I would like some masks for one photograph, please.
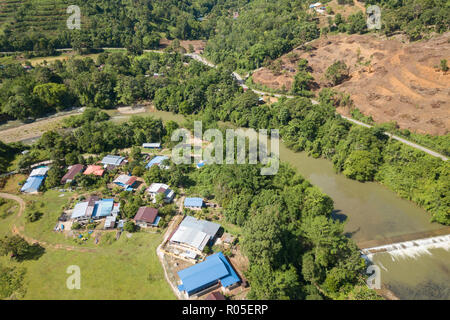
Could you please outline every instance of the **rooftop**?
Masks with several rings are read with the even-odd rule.
[[[147,148],[159,148],[161,147],[161,143],[144,143],[143,142],[142,147]]]
[[[111,155],[106,155],[101,161],[102,164],[108,165],[112,165],[117,166],[121,164],[125,159],[125,158],[121,156]]]
[[[97,165],[89,165],[84,172],[85,175],[92,174],[99,176],[102,176],[104,172],[104,170],[101,166]]]
[[[133,176],[129,176],[124,174],[120,175],[113,181],[116,185],[117,184],[125,186],[131,186],[136,182],[137,178]]]
[[[154,158],[150,160],[146,166],[147,169],[152,167],[152,166],[156,164],[156,165],[160,165],[164,160],[168,160],[169,158],[166,156],[155,156]]]
[[[204,220],[199,220],[191,216],[186,216],[179,226],[176,231],[172,236],[171,241],[182,243],[184,243],[198,249],[198,250],[202,251],[206,245],[217,233],[220,228],[220,225],[215,223]]]
[[[184,206],[187,207],[202,207],[203,205],[203,200],[202,198],[198,198],[194,197],[195,198],[185,198],[184,202]]]
[[[208,257],[204,261],[182,270],[177,273],[183,283],[177,287],[181,291],[186,291],[187,294],[190,295],[208,287],[209,286],[214,284],[219,280],[223,287],[228,287],[240,281],[239,277],[227,259],[221,251]]]
[[[133,220],[138,221],[144,221],[151,224],[154,223],[158,213],[158,210],[154,208],[148,207],[140,207]]]
[[[29,176],[31,177],[38,176],[45,176],[47,173],[49,169],[49,167],[45,166],[41,167],[39,167],[35,169],[32,170]]]
[[[29,176],[24,185],[22,186],[21,191],[22,192],[30,193],[37,192],[38,192],[39,188],[43,182],[45,177],[43,176]]]
[[[84,168],[85,167],[81,164],[77,164],[70,166],[66,174],[62,177],[61,182],[63,183],[68,180],[73,180],[76,175],[77,174],[81,172]]]

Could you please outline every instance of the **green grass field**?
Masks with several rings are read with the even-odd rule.
[[[28,206],[34,200],[36,209],[44,213],[41,219],[32,223],[25,221],[25,212],[19,219],[16,214],[11,215],[0,221],[0,237],[10,233],[13,223],[19,228],[24,227],[22,233],[28,237],[48,243],[51,247],[47,247],[44,254],[36,260],[28,260],[19,263],[4,256],[0,257],[0,263],[4,265],[24,266],[27,270],[24,281],[26,292],[23,299],[176,299],[164,277],[164,273],[156,254],[156,249],[163,239],[162,233],[153,234],[142,232],[133,234],[129,238],[125,232],[116,242],[115,237],[103,235],[98,246],[92,238],[80,245],[76,244],[73,238],[66,238],[63,234],[52,231],[61,212],[61,207],[68,202],[73,193],[65,193],[64,197],[59,197],[60,192],[52,190],[40,195],[28,195],[23,197]],[[66,273],[67,268],[72,265],[80,266],[81,273],[81,290],[69,290],[66,285],[66,280],[71,275]],[[56,249],[59,244],[74,247],[69,250],[64,248]],[[108,237],[111,241],[106,241]]]

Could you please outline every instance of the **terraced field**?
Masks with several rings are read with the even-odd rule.
[[[6,25],[10,27],[12,31],[23,32],[37,31],[54,34],[66,27],[65,26],[66,21],[69,16],[66,12],[67,7],[71,4],[69,0],[27,0],[23,1],[17,0],[0,0],[0,29],[5,29]]]

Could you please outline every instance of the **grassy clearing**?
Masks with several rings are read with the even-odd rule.
[[[162,268],[156,254],[156,248],[161,242],[163,237],[162,233],[151,234],[142,232],[133,234],[129,238],[125,232],[116,242],[114,232],[103,234],[99,245],[95,245],[92,238],[80,245],[78,251],[70,250],[46,248],[45,254],[37,260],[24,261],[20,263],[10,260],[6,257],[0,257],[0,264],[26,267],[27,271],[24,281],[26,292],[24,299],[174,299],[175,297],[165,279]],[[52,232],[63,207],[75,193],[61,193],[51,190],[39,195],[27,195],[22,197],[27,203],[27,207],[35,200],[35,209],[44,213],[41,219],[32,223],[26,222],[25,213],[19,218],[14,214],[0,221],[0,236],[10,234],[12,225],[19,227],[24,226],[23,235],[54,245],[59,244],[67,244],[78,247],[72,238],[66,238],[60,233]],[[78,265],[81,270],[81,290],[69,290],[66,286],[66,280],[69,275],[65,271],[69,265]],[[95,250],[88,251],[83,248]],[[58,196],[64,194],[63,198]]]
[[[156,248],[162,239],[160,234],[145,234],[134,234],[130,239],[124,235],[116,242],[109,246],[102,247],[98,252],[81,252],[47,249],[45,254],[36,261],[26,261],[19,264],[28,270],[24,279],[27,290],[24,299],[171,299],[175,298],[165,280],[162,268],[156,255]],[[69,290],[66,286],[66,281],[69,276],[66,272],[69,265],[76,265],[80,267],[81,273],[81,290]],[[9,260],[1,256],[0,263],[18,265],[18,263]]]
[[[17,213],[17,211],[19,208],[18,204],[14,201],[6,199],[0,198],[0,221],[12,215]]]
[[[61,233],[57,233],[52,231],[55,226],[62,211],[62,207],[67,204],[69,200],[74,194],[73,192],[69,192],[61,193],[56,190],[50,190],[42,194],[34,195],[27,195],[23,197],[27,204],[27,208],[29,208],[33,201],[35,205],[35,210],[43,213],[43,216],[38,221],[32,222],[26,222],[26,213],[29,209],[26,209],[25,213],[21,218],[20,224],[25,226],[24,233],[29,237],[50,243],[61,243],[75,245],[75,243],[72,238],[65,238]],[[60,197],[61,194],[65,196]],[[91,243],[87,243],[88,246]]]
[[[0,188],[0,192],[3,192],[13,194],[18,194],[20,191],[21,185],[20,187],[19,183],[26,180],[27,179],[27,175],[21,174],[16,174],[9,177],[4,187]]]

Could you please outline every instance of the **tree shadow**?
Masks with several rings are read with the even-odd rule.
[[[333,220],[336,220],[342,223],[346,221],[348,217],[346,214],[342,213],[342,211],[340,210],[333,210],[331,214],[331,218],[332,216]]]
[[[28,247],[28,249],[27,252],[19,256],[17,256],[15,257],[17,261],[34,260],[38,260],[45,252],[45,248],[40,245],[36,243]]]

